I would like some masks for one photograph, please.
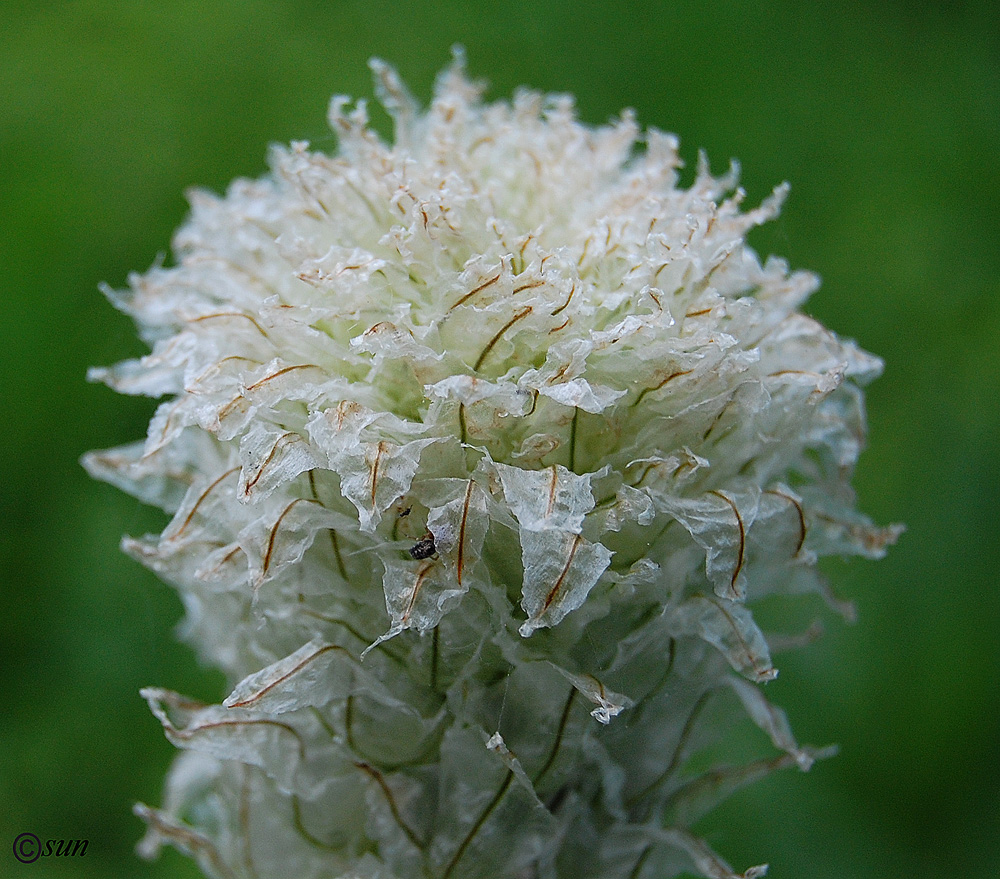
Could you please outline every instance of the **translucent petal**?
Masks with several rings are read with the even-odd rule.
[[[671,624],[677,634],[696,635],[721,651],[731,666],[749,679],[760,682],[773,679],[777,674],[771,663],[767,643],[746,607],[740,603],[713,596],[696,595],[670,611]]]
[[[358,509],[361,531],[373,532],[381,520],[382,513],[406,493],[417,470],[422,450],[437,440],[423,439],[412,441],[401,446],[385,441],[360,444],[356,451],[349,452],[341,456],[334,467],[341,476],[341,491]]]
[[[280,505],[268,504],[269,509],[239,532],[239,544],[249,563],[254,590],[259,589],[262,584],[277,577],[283,570],[300,561],[320,530],[327,529],[351,530],[355,525],[348,517],[326,508],[318,501],[308,498],[296,498]]]
[[[811,767],[815,757],[809,752],[799,747],[793,735],[784,711],[768,701],[758,687],[741,678],[731,677],[726,681],[739,697],[749,716],[769,736],[776,747],[792,756],[801,770],[806,771]]]
[[[668,512],[681,522],[695,540],[706,552],[706,573],[719,598],[738,600],[744,598],[746,593],[746,535],[756,516],[759,490],[751,489],[740,493],[711,491],[699,498],[681,498],[662,495],[654,498],[659,509]]]
[[[590,675],[580,675],[569,672],[557,666],[557,670],[582,694],[597,707],[591,711],[591,715],[601,723],[606,725],[623,710],[633,704],[632,700],[627,697],[609,690],[596,678]]]
[[[237,497],[243,502],[253,502],[268,496],[278,487],[290,481],[302,473],[324,465],[325,462],[300,433],[293,431],[278,431],[265,424],[259,423],[252,426],[243,436],[240,442],[240,456],[242,465],[237,492]]]
[[[498,463],[494,465],[501,482],[506,499],[523,532],[540,532],[550,530],[579,533],[586,513],[595,505],[590,486],[591,474],[578,475],[557,464],[543,471],[527,470]]]
[[[610,563],[613,554],[600,543],[591,543],[578,534],[570,532],[524,530],[521,537],[524,574],[521,607],[529,617],[519,628],[521,636],[527,637],[538,628],[555,625],[569,613],[582,605],[588,594]]]

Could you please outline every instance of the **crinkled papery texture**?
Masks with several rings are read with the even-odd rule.
[[[529,471],[497,463],[497,470],[507,504],[518,523],[523,568],[522,607],[529,617],[519,630],[525,637],[538,628],[555,624],[581,605],[610,562],[612,554],[604,545],[587,541],[580,533],[585,516],[594,506],[590,485],[590,475],[577,476],[556,463],[547,471]]]
[[[160,688],[143,691],[170,741],[183,751],[168,779],[163,808],[136,807],[149,826],[142,854],[173,843],[216,877],[648,879],[694,872],[707,877],[738,877],[688,826],[728,793],[784,765],[805,769],[826,753],[797,743],[785,715],[760,688],[776,674],[771,653],[812,636],[761,631],[752,608],[764,596],[813,594],[846,616],[852,612],[816,572],[816,559],[833,553],[879,558],[901,529],[876,527],[855,509],[848,478],[866,437],[862,385],[879,374],[881,362],[796,311],[818,281],[746,246],[746,233],[777,214],[788,187],[744,211],[735,167],[716,178],[702,156],[690,188],[677,188],[677,138],[639,129],[631,114],[596,129],[576,121],[571,98],[519,91],[511,102],[484,103],[458,56],[423,111],[388,66],[374,61],[377,92],[396,124],[392,144],[369,129],[364,104],[335,98],[329,115],[340,149],[330,157],[299,143],[273,150],[267,177],[235,182],[224,196],[192,192],[192,215],[174,238],[174,258],[107,295],[135,320],[151,354],[90,375],[123,393],[162,397],[144,442],[85,456],[87,470],[172,515],[162,534],[124,540],[125,549],[178,589],[185,608],[184,635],[231,683],[222,704],[205,705]],[[760,757],[727,762],[725,740],[739,712],[759,727]]]

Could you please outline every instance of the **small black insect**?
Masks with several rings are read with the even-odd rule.
[[[436,550],[435,544],[433,536],[426,536],[420,540],[408,549],[408,554],[415,560],[420,560],[428,558],[435,554]]]

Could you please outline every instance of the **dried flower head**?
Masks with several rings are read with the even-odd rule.
[[[734,876],[730,868],[689,830],[692,822],[731,791],[781,766],[808,768],[820,753],[796,743],[782,711],[765,700],[759,685],[775,676],[770,653],[781,639],[761,633],[749,608],[766,594],[815,592],[839,608],[816,571],[816,557],[833,553],[880,557],[898,530],[876,528],[855,510],[848,481],[865,434],[861,386],[880,372],[880,362],[797,311],[818,280],[772,257],[762,264],[744,236],[777,213],[786,187],[744,212],[735,167],[715,178],[702,158],[691,188],[678,188],[677,140],[659,131],[640,132],[630,113],[598,129],[577,122],[571,98],[521,91],[510,102],[484,103],[457,55],[423,113],[388,66],[373,62],[379,96],[395,122],[395,143],[386,144],[369,128],[364,105],[336,97],[329,112],[340,150],[330,157],[299,143],[273,150],[269,176],[235,182],[224,197],[192,192],[192,215],[174,239],[175,263],[130,278],[130,290],[107,295],[136,321],[152,353],[91,374],[120,392],[164,397],[144,442],[86,456],[88,470],[174,515],[161,535],[123,541],[125,549],[178,589],[186,609],[185,636],[233,685],[222,705],[205,705],[160,688],[143,692],[171,742],[184,750],[169,775],[164,809],[136,807],[150,825],[143,853],[169,842],[194,855],[208,875],[222,877],[595,877]],[[748,714],[777,752],[743,765],[722,766],[705,752],[722,736],[734,708]]]

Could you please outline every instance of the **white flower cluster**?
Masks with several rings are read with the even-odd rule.
[[[677,139],[657,131],[640,132],[630,115],[599,129],[579,124],[570,98],[520,91],[511,102],[484,103],[458,59],[440,78],[430,108],[421,113],[392,70],[374,61],[378,94],[395,122],[395,143],[386,145],[368,126],[364,104],[334,99],[329,118],[341,146],[334,157],[309,151],[304,142],[273,150],[269,176],[235,182],[224,198],[193,192],[191,217],[174,238],[175,265],[156,267],[109,297],[136,321],[152,353],[92,374],[120,392],[164,397],[144,442],[86,456],[88,471],[174,514],[163,534],[124,541],[125,549],[178,589],[186,609],[185,636],[232,684],[222,705],[206,705],[160,688],[143,692],[170,741],[183,750],[169,776],[164,809],[136,807],[150,825],[143,853],[172,842],[215,877],[650,879],[693,870],[709,878],[736,875],[689,827],[732,790],[784,765],[807,769],[819,754],[795,742],[783,712],[766,701],[758,685],[774,677],[769,644],[750,612],[751,603],[771,593],[819,593],[835,604],[814,566],[818,555],[880,556],[896,534],[855,513],[848,481],[865,436],[861,386],[879,373],[881,363],[796,310],[818,282],[773,257],[762,264],[745,242],[747,230],[777,215],[785,189],[744,213],[735,169],[714,178],[703,159],[690,189],[677,188]],[[710,757],[735,708],[745,712],[777,754],[729,767]]]

